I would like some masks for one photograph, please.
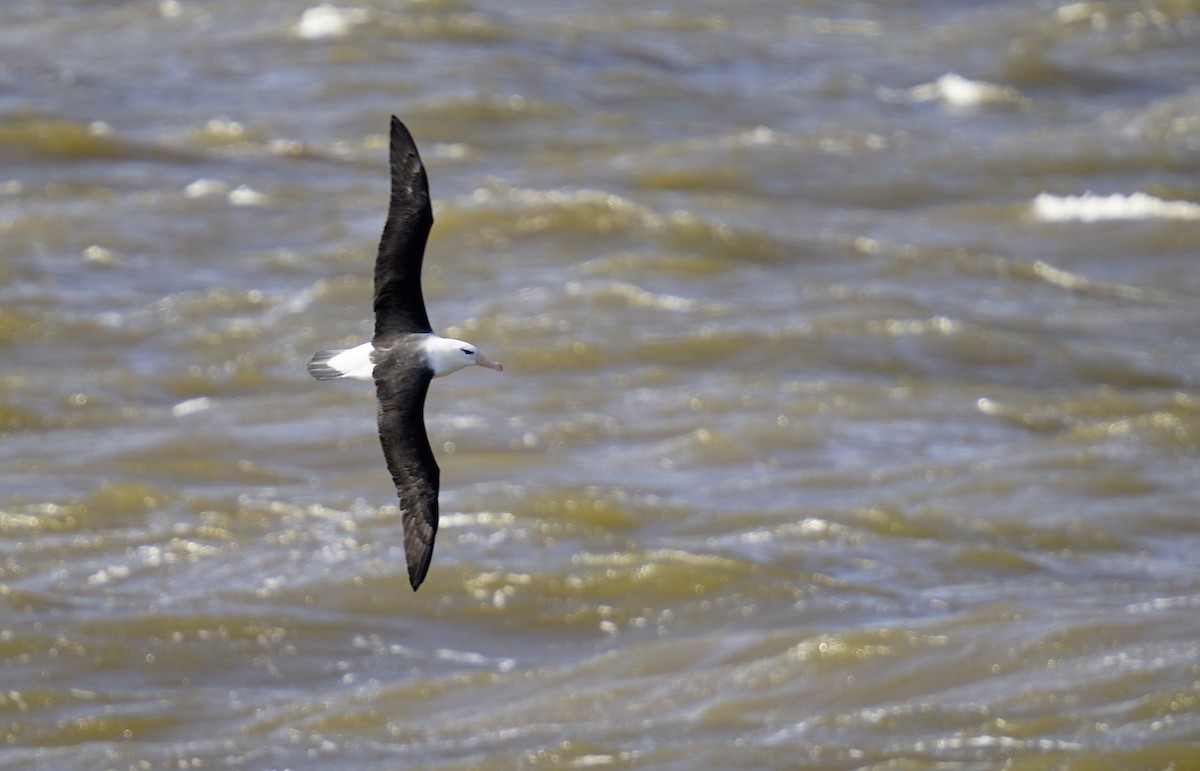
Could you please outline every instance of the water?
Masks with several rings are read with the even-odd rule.
[[[0,563],[0,768],[457,768],[1182,769],[1200,765],[1199,361],[1200,223],[1200,4],[1192,2],[801,3],[508,3],[76,2],[17,1],[0,14]],[[315,383],[303,371],[309,353],[369,336],[370,266],[386,203],[385,132],[392,112],[411,126],[430,170],[436,218],[425,275],[432,322],[506,364],[504,375],[472,369],[433,384],[427,421],[443,470],[442,531],[428,581],[416,595],[407,588],[395,498],[375,436],[373,395],[364,383]]]

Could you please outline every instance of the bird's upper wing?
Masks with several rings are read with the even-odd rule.
[[[421,273],[424,251],[433,220],[427,176],[411,134],[396,117],[392,115],[390,137],[391,194],[388,216],[381,238],[375,266],[374,287],[375,339],[387,338],[396,334],[432,331],[425,308],[421,286]]]
[[[438,497],[440,472],[427,437],[423,415],[425,398],[434,373],[426,367],[417,365],[408,357],[394,351],[377,351],[378,360],[374,372],[378,402],[378,429],[385,459],[396,488],[402,513],[406,560],[412,589],[416,590],[424,579],[430,565],[438,523]]]

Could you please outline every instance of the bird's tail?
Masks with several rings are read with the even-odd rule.
[[[307,370],[315,379],[322,380],[334,379],[344,377],[346,373],[330,363],[331,359],[348,349],[335,349],[316,352],[307,364]]]
[[[369,342],[352,348],[321,351],[314,354],[307,366],[308,372],[317,380],[325,380],[345,377],[370,381],[373,377],[374,364],[373,357],[374,346]]]

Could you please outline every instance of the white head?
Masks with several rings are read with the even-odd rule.
[[[499,372],[503,372],[503,366],[479,354],[476,346],[461,340],[432,335],[423,342],[428,361],[436,377],[449,374],[471,365],[479,365]]]

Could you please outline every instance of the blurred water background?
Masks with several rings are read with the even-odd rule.
[[[1196,0],[833,2],[358,0],[323,6],[307,0],[12,0],[0,19],[0,768],[1189,769],[1200,763],[1200,6]],[[407,588],[395,496],[378,447],[370,385],[311,381],[303,367],[311,351],[367,339],[373,256],[387,201],[386,131],[392,112],[411,126],[429,168],[437,218],[425,269],[433,325],[506,363],[503,376],[476,368],[433,384],[427,422],[443,469],[442,530],[429,579],[416,595]]]

